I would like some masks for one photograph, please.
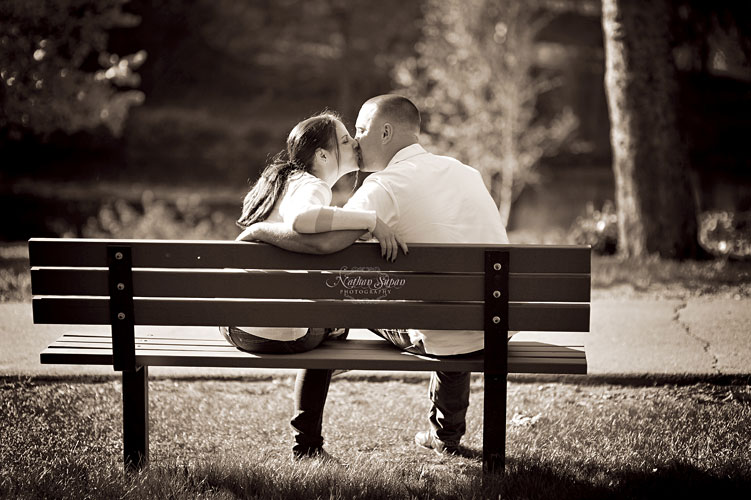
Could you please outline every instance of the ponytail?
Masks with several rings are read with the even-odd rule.
[[[244,198],[241,216],[236,223],[240,228],[245,228],[256,222],[260,222],[266,219],[272,211],[278,199],[282,196],[291,173],[305,170],[293,161],[283,159],[280,152],[263,171],[259,178]]]

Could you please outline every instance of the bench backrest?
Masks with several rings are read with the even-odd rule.
[[[510,330],[589,331],[590,270],[590,248],[585,246],[463,245],[411,245],[409,255],[400,255],[394,264],[381,259],[378,244],[360,243],[336,254],[319,256],[287,252],[265,244],[218,241],[31,239],[29,245],[35,323],[72,324],[114,324],[117,317],[137,325],[227,325],[376,328],[465,329],[481,330],[485,327],[484,306],[489,294],[497,293],[494,299],[508,304],[508,318],[501,318]],[[495,271],[495,282],[489,282],[486,271],[497,259],[488,260],[488,251],[501,252],[510,264]],[[110,310],[110,299],[117,303],[119,295],[125,296],[124,311]],[[508,273],[507,289],[498,278],[503,272]]]

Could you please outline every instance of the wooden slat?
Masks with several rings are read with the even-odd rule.
[[[136,341],[136,349],[141,352],[162,350],[181,351],[230,352],[236,350],[236,347],[226,342],[209,344],[201,342],[189,343],[185,341],[141,342]],[[526,346],[514,345],[516,356],[555,358],[581,357],[582,346],[569,347],[564,350],[559,346],[553,346],[544,344]],[[111,342],[101,341],[85,342],[60,339],[48,347],[52,349],[106,349],[111,350]],[[342,351],[362,349],[363,344],[358,341],[353,342],[343,342],[344,345],[337,347]],[[373,342],[380,343],[385,341],[361,341],[364,342]]]
[[[133,291],[135,296],[146,297],[249,298],[288,299],[302,298],[313,299],[335,299],[347,296],[368,299],[386,298],[393,300],[456,301],[483,301],[483,274],[378,273],[374,272],[300,272],[224,270],[152,270],[136,269],[133,273]],[[586,274],[533,274],[511,273],[508,294],[511,301],[562,302],[588,302],[590,298],[590,277]],[[33,295],[109,295],[106,269],[78,268],[35,268],[31,270]]]
[[[188,338],[184,339],[176,338],[140,338],[136,337],[134,342],[138,345],[167,345],[214,346],[219,346],[228,345],[227,341],[223,339],[202,339]],[[78,336],[66,335],[57,340],[57,344],[64,343],[73,345],[76,344],[102,344],[111,345],[111,335],[93,336]]]
[[[181,351],[137,349],[136,359],[140,365],[155,366],[245,367],[268,368],[318,368],[415,371],[430,371],[438,369],[448,371],[482,371],[482,355],[466,358],[446,358],[438,359],[412,355],[399,351],[386,342],[349,340],[342,342],[329,342],[309,352],[291,355],[266,355],[245,353],[235,349],[223,352],[211,351]],[[586,373],[586,360],[582,351],[569,350],[572,356],[530,356],[528,352],[518,351],[510,343],[509,350],[509,371],[513,373]],[[50,347],[41,354],[41,362],[47,364],[112,364],[111,350],[97,348],[89,349],[58,347]],[[353,349],[343,349],[344,344],[357,347]],[[559,348],[561,354],[569,349]]]
[[[298,269],[322,269],[337,270],[343,267],[377,267],[382,270],[426,272],[482,272],[485,245],[437,245],[411,244],[409,255],[400,255],[395,263],[388,263],[381,257],[378,243],[357,243],[346,249],[329,255],[317,256],[289,252],[261,243],[217,241],[119,240],[75,239],[30,239],[29,243],[30,265],[36,267],[106,267],[106,246],[115,244],[132,246],[134,267],[166,268],[197,268]],[[492,245],[509,251],[512,272],[590,273],[590,250],[588,246],[546,246]]]
[[[279,301],[196,299],[192,300],[136,299],[134,303],[136,325],[206,326],[219,325],[238,325],[296,327],[403,328],[430,329],[460,329],[479,330],[483,328],[482,303],[442,303],[386,301]],[[546,304],[512,303],[509,308],[509,329],[514,330],[566,331],[589,331],[589,304]],[[109,324],[109,300],[104,298],[81,298],[43,297],[33,299],[34,322],[52,324]]]
[[[583,349],[589,334],[584,332],[557,332],[525,331],[515,335],[508,341],[511,350],[527,350],[535,348],[546,350],[555,350],[561,347]],[[204,343],[208,344],[213,343],[228,344],[227,340],[223,338],[217,329],[204,327],[196,328],[185,327],[170,329],[163,332],[161,327],[152,327],[136,335],[136,342],[178,342],[197,345]],[[105,328],[97,328],[96,331],[68,332],[59,337],[56,342],[80,341],[85,342],[111,342],[111,333]],[[360,348],[360,346],[379,345],[386,341],[379,338],[364,339],[330,340],[323,344],[338,343],[340,349]]]
[[[581,335],[577,333],[545,332],[553,338],[559,337],[555,343],[551,343],[535,341],[525,341],[519,342],[512,339],[509,344],[518,351],[551,352],[555,354],[560,347],[584,350],[583,339],[577,338],[571,339],[571,335]],[[231,346],[225,339],[207,338],[203,339],[193,338],[174,338],[136,337],[135,344],[145,348],[151,346],[203,346],[207,347],[218,346]],[[111,346],[111,335],[79,335],[65,334],[50,346],[59,347],[63,346],[70,347],[82,346],[86,343],[96,347]],[[353,349],[362,344],[357,343],[344,342],[340,349]],[[363,343],[372,342],[385,342],[382,340],[362,340]]]

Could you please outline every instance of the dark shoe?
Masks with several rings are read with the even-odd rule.
[[[296,460],[306,460],[310,459],[315,460],[319,460],[326,463],[331,463],[338,464],[339,462],[322,448],[314,448],[305,451],[293,450],[293,458]]]
[[[434,450],[437,454],[446,455],[450,455],[459,454],[459,444],[454,442],[445,442],[433,437],[431,431],[421,431],[416,434],[414,440],[417,445],[425,448]]]

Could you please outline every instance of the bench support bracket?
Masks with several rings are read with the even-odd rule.
[[[487,250],[485,254],[484,333],[484,395],[483,440],[483,469],[488,472],[502,472],[505,463],[506,406],[508,362],[508,317],[509,251]]]
[[[107,260],[109,268],[108,281],[110,298],[109,303],[109,311],[112,334],[113,360],[114,370],[119,371],[133,370],[137,369],[135,357],[133,288],[132,271],[131,248],[127,246],[121,246],[109,245],[107,249]]]

